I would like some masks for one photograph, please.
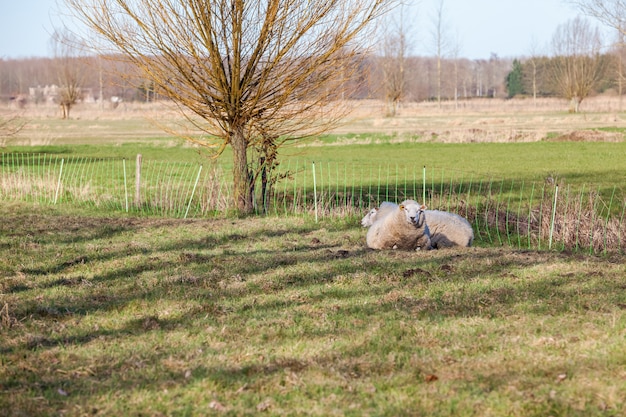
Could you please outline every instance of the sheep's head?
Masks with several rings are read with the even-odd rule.
[[[364,227],[368,227],[372,225],[375,220],[376,214],[378,212],[378,208],[372,208],[363,218],[361,221],[362,226]]]
[[[425,216],[424,211],[427,207],[425,205],[421,205],[413,200],[406,200],[400,204],[399,209],[403,212],[406,217],[407,222],[410,223],[417,228],[419,228],[423,226],[425,222]]]

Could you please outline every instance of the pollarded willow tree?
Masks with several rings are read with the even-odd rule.
[[[597,28],[593,28],[585,19],[578,17],[559,26],[553,35],[552,44],[555,56],[552,62],[552,69],[555,85],[562,97],[570,101],[570,112],[578,112],[581,103],[593,90],[603,76],[607,65],[606,60],[600,55],[602,44],[601,36]]]
[[[388,16],[382,38],[382,57],[381,61],[382,73],[382,81],[384,94],[387,104],[387,110],[386,115],[392,117],[396,116],[398,105],[405,96],[406,88],[406,74],[407,58],[409,46],[408,32],[405,21],[406,17],[404,13],[405,9],[401,6],[398,11],[397,16]]]
[[[59,85],[58,100],[61,112],[61,119],[69,119],[71,109],[83,95],[81,90],[85,75],[85,49],[80,40],[75,37],[73,33],[68,30],[55,30],[50,39],[50,46],[54,57],[53,64],[53,70],[56,74]]]
[[[98,48],[107,53],[119,53],[139,68],[158,90],[160,95],[169,98],[189,120],[206,135],[189,139],[220,154],[229,145],[233,153],[233,193],[237,210],[243,214],[253,212],[255,177],[248,156],[252,149],[260,150],[265,166],[275,160],[278,148],[287,141],[319,134],[336,125],[343,113],[330,104],[345,96],[348,80],[364,54],[374,23],[389,7],[393,0],[64,0],[73,15],[105,42]]]

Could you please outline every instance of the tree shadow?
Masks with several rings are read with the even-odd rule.
[[[204,332],[208,322],[218,326],[243,320],[266,320],[259,332],[272,332],[276,340],[257,341],[260,353],[279,346],[327,340],[348,329],[349,322],[354,320],[353,331],[367,331],[371,323],[381,319],[431,322],[449,318],[491,318],[509,315],[522,303],[527,314],[552,315],[606,308],[609,304],[626,306],[626,296],[616,292],[615,278],[546,272],[538,279],[524,279],[523,271],[572,260],[565,254],[490,248],[470,248],[422,252],[376,251],[366,249],[361,225],[339,225],[326,232],[314,223],[280,227],[265,225],[251,229],[229,227],[227,223],[213,224],[220,227],[204,236],[195,229],[209,226],[210,222],[133,221],[107,229],[106,220],[84,223],[60,242],[45,238],[39,245],[67,247],[82,242],[116,240],[128,234],[145,233],[141,239],[149,239],[150,232],[182,228],[190,234],[172,233],[171,237],[142,247],[120,248],[106,252],[96,250],[48,265],[44,259],[39,266],[20,269],[27,276],[4,289],[15,325],[31,327],[30,336],[13,339],[5,328],[0,331],[10,337],[0,341],[0,354],[12,357],[26,354],[26,362],[44,357],[49,352],[97,343],[108,343],[153,335],[159,340],[159,349],[139,349],[141,365],[128,364],[128,358],[119,358],[85,376],[33,370],[26,375],[2,383],[9,392],[24,383],[32,385],[34,395],[68,386],[87,402],[90,392],[119,392],[145,386],[157,391],[165,386],[184,386],[206,378],[229,390],[286,371],[304,372],[312,363],[327,370],[333,367],[346,378],[363,371],[356,364],[337,357],[335,350],[307,359],[294,355],[281,355],[266,359],[253,359],[243,363],[214,366],[193,364],[188,377],[185,372],[163,371],[155,377],[157,365],[177,354],[176,348],[168,345],[168,338],[184,329],[190,332]],[[84,318],[123,310],[139,300],[144,305],[165,302],[187,307],[166,315],[154,308],[132,312],[115,328],[90,327],[80,324]],[[346,358],[361,357],[363,346],[341,352]],[[225,344],[248,343],[244,334],[234,334]],[[75,358],[74,369],[89,364],[88,359]],[[266,240],[281,241],[276,249],[263,246]],[[274,328],[273,322],[287,323],[283,330]],[[33,229],[27,228],[20,237],[30,234]],[[148,336],[147,345],[158,344]],[[35,256],[40,249],[33,249],[30,256]],[[600,298],[605,305],[593,304]],[[584,258],[592,265],[595,258]]]

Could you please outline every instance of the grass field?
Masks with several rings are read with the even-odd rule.
[[[565,112],[566,105],[555,99],[541,99],[535,107],[530,100],[493,100],[462,102],[460,109],[454,109],[451,102],[439,110],[434,103],[406,104],[395,118],[380,117],[384,111],[380,103],[368,102],[358,105],[346,123],[327,135],[288,145],[281,150],[281,157],[286,160],[350,163],[361,169],[386,163],[449,170],[489,177],[541,182],[548,176],[559,177],[573,184],[591,184],[606,187],[624,183],[626,176],[626,143],[623,136],[626,131],[626,116],[619,109],[621,105],[617,98],[590,98],[582,109],[590,109],[588,113],[570,114]],[[206,155],[163,132],[162,125],[172,128],[183,123],[176,113],[166,107],[152,104],[130,105],[113,110],[102,110],[87,105],[75,107],[73,120],[65,121],[55,117],[56,107],[29,108],[24,115],[28,123],[20,135],[6,141],[5,152],[40,152],[77,156],[126,158],[133,161],[137,153],[142,153],[144,159],[206,162]],[[219,162],[228,169],[231,163],[228,152]]]
[[[316,224],[301,218],[254,218],[235,220],[176,220],[123,217],[98,217],[86,212],[66,212],[20,204],[1,205],[0,214],[0,415],[61,415],[266,415],[620,416],[626,401],[626,304],[624,256],[606,258],[484,247],[416,253],[367,251],[364,245],[364,230],[337,219]]]
[[[156,218],[33,203],[2,201],[0,205],[0,416],[62,415],[197,416],[205,415],[430,416],[622,416],[626,405],[626,255],[610,253],[595,257],[581,252],[523,250],[485,244],[463,249],[422,252],[374,252],[365,247],[365,233],[355,216],[322,218],[318,223],[306,216],[182,219]],[[513,101],[496,108],[485,106],[447,113],[430,105],[407,109],[396,119],[372,118],[369,109],[360,109],[349,124],[324,137],[284,149],[289,158],[379,166],[389,160],[468,175],[545,182],[546,176],[561,178],[568,184],[595,184],[599,189],[622,188],[626,173],[623,114],[612,104],[589,114],[569,115],[546,105],[521,111]],[[194,148],[181,146],[130,110],[122,118],[78,111],[71,130],[45,113],[32,115],[33,121],[3,152],[41,152],[51,154],[133,158],[137,152],[156,160],[203,161]]]

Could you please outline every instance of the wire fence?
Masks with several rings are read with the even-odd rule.
[[[477,243],[489,245],[507,245],[521,249],[544,249],[578,251],[593,253],[623,252],[622,238],[626,232],[624,223],[626,196],[621,188],[599,189],[583,185],[575,188],[563,185],[554,180],[529,183],[522,181],[482,178],[460,171],[394,164],[356,164],[288,159],[283,161],[270,177],[280,179],[262,193],[260,185],[255,188],[256,211],[259,215],[329,217],[361,216],[384,201],[400,202],[405,199],[413,199],[425,203],[429,208],[455,212],[467,218],[473,226]],[[182,218],[200,218],[226,216],[232,207],[232,177],[230,172],[218,164],[201,165],[194,163],[142,160],[140,155],[133,159],[81,157],[26,153],[1,153],[0,158],[0,201],[16,200],[54,205],[65,204],[113,211]]]

